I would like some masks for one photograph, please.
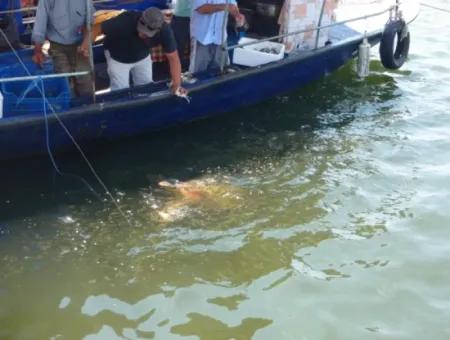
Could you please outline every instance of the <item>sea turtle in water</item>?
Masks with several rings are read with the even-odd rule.
[[[174,198],[165,204],[166,205],[157,213],[163,221],[169,222],[177,220],[185,217],[194,210],[220,210],[236,208],[242,198],[242,189],[236,187],[232,185],[227,181],[220,182],[213,178],[206,178],[187,181],[169,181],[163,180],[158,183],[159,187],[164,188],[173,192]]]

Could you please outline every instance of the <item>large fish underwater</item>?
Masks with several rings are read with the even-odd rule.
[[[161,220],[165,222],[172,222],[186,217],[196,211],[206,212],[217,211],[222,211],[238,207],[242,200],[244,192],[242,188],[232,185],[228,180],[217,180],[213,178],[206,178],[202,179],[197,179],[186,181],[170,180],[163,180],[158,183],[158,187],[167,190],[172,196],[168,201],[163,204],[162,208],[158,210],[158,215]]]

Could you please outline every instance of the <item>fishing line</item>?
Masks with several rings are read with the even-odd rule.
[[[450,10],[448,9],[446,9],[435,6],[425,3],[420,3],[420,5],[425,7],[441,11],[448,13],[450,13]]]
[[[45,114],[47,127],[48,127],[46,105],[47,104],[60,125],[69,137],[74,145],[77,149],[86,163],[92,173],[105,192],[112,202],[115,207],[130,227],[132,227],[131,223],[118,204],[105,184],[95,170],[85,154],[81,148],[67,128],[60,118],[56,113],[54,108],[48,101],[45,94],[40,87],[37,87],[43,98],[45,110],[44,113]],[[15,49],[10,42],[4,31],[0,27],[0,32],[9,46],[11,50],[17,58],[27,74],[32,76],[30,72]],[[49,152],[49,156],[56,170],[59,174],[63,175],[56,163],[50,148],[46,148]],[[95,192],[97,197],[99,196],[92,187],[89,185],[87,181],[76,175],[72,175],[69,177],[79,177],[82,181],[88,187],[91,192]],[[49,129],[46,129],[47,134]],[[46,145],[49,146],[50,142]],[[48,142],[49,140],[49,134],[48,136]]]
[[[45,95],[44,87],[43,82],[41,78],[39,78],[42,83],[42,89],[34,84],[31,84],[36,87],[43,97],[45,123],[46,133],[46,144],[49,157],[54,168],[57,173],[61,176],[71,177],[80,180],[95,196],[99,201],[103,201],[100,196],[85,179],[80,176],[73,174],[62,172],[57,164],[50,147],[50,140],[48,124],[47,109],[47,102],[50,108],[54,111],[52,105],[48,101]],[[12,51],[15,55],[19,61],[19,62],[29,76],[32,76],[27,67],[22,60],[7,38],[3,30],[0,29],[3,36],[7,42]]]
[[[43,100],[43,110],[45,121],[44,119],[45,124],[46,146],[49,157],[52,164],[56,172],[61,176],[71,177],[81,181],[91,192],[99,201],[103,201],[101,197],[83,177],[73,174],[62,172],[57,164],[52,152],[50,142],[50,136],[47,111],[47,99],[45,96],[45,88],[43,79],[39,78],[41,86],[41,93],[44,93]]]

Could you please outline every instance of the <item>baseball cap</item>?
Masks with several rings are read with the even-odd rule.
[[[138,21],[137,30],[142,33],[149,37],[153,37],[160,29],[164,22],[163,15],[159,8],[154,7],[150,7],[144,11]]]

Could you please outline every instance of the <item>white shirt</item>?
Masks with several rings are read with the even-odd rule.
[[[224,24],[225,16],[225,11],[221,11],[210,14],[200,14],[195,10],[203,5],[208,4],[223,4],[236,5],[236,0],[193,0],[192,4],[191,27],[191,36],[204,45],[214,44],[221,45],[224,37],[225,41],[227,37],[226,30],[226,21]],[[225,34],[223,31],[225,28]]]

